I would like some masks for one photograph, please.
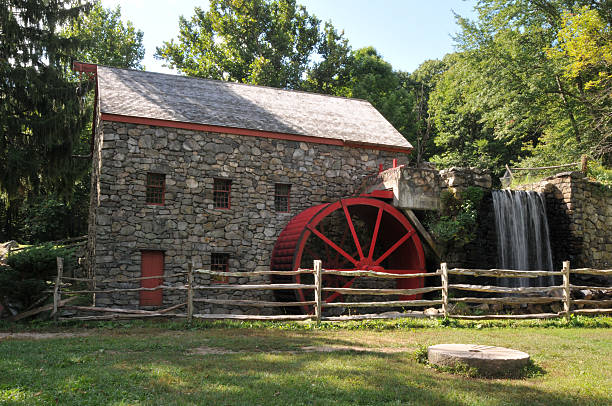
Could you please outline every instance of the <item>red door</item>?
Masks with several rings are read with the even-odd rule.
[[[147,277],[158,276],[161,278],[145,279],[141,280],[141,287],[146,288],[153,288],[162,285],[164,268],[164,253],[161,251],[141,251],[141,277]],[[140,306],[161,306],[162,304],[163,293],[161,288],[153,291],[140,291]]]

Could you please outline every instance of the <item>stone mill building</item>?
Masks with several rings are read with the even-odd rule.
[[[379,164],[389,167],[395,158],[398,166],[406,162],[412,146],[369,102],[273,88],[76,63],[77,70],[91,73],[96,79],[96,106],[94,120],[92,185],[88,249],[90,271],[97,277],[119,277],[162,276],[186,270],[189,262],[218,270],[241,271],[270,269],[271,254],[279,235],[293,217],[311,207],[353,195],[366,176],[378,173]],[[99,296],[96,305],[147,306],[169,305],[180,300],[173,291]],[[166,284],[185,282],[165,279]],[[242,293],[249,299],[255,293]]]

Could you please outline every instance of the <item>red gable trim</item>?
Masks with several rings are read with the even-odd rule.
[[[73,70],[79,72],[93,73],[96,74],[97,72],[97,65],[95,64],[81,63],[83,62],[74,61],[73,64]]]
[[[108,121],[156,126],[201,131],[240,135],[252,136],[301,142],[340,146],[346,146],[355,148],[374,149],[407,154],[411,153],[412,148],[384,146],[376,144],[372,144],[352,142],[345,142],[341,140],[309,136],[282,133],[259,130],[255,130],[240,128],[201,124],[149,118],[128,116],[113,114],[101,113],[101,120]]]

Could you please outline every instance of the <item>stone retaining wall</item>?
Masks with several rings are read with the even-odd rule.
[[[564,172],[545,179],[539,182],[520,187],[525,190],[534,190],[544,192],[546,197],[551,243],[555,268],[560,269],[563,261],[570,260],[572,268],[585,267],[604,269],[612,269],[612,188],[590,180],[581,172]]]

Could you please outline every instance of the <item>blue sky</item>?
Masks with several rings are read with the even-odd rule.
[[[455,12],[466,17],[473,16],[472,9],[477,0],[298,0],[308,11],[324,21],[330,20],[338,30],[343,30],[353,49],[369,46],[375,47],[385,60],[391,63],[394,69],[412,72],[424,60],[440,58],[454,50],[452,36],[458,31],[453,14]],[[208,8],[208,0],[102,0],[104,7],[115,7],[117,3],[121,5],[123,19],[132,21],[136,28],[144,31],[144,45],[147,52],[143,63],[148,71],[169,72],[161,63],[153,58],[155,47],[178,35],[178,21],[180,14],[188,18],[193,14],[194,7]]]

